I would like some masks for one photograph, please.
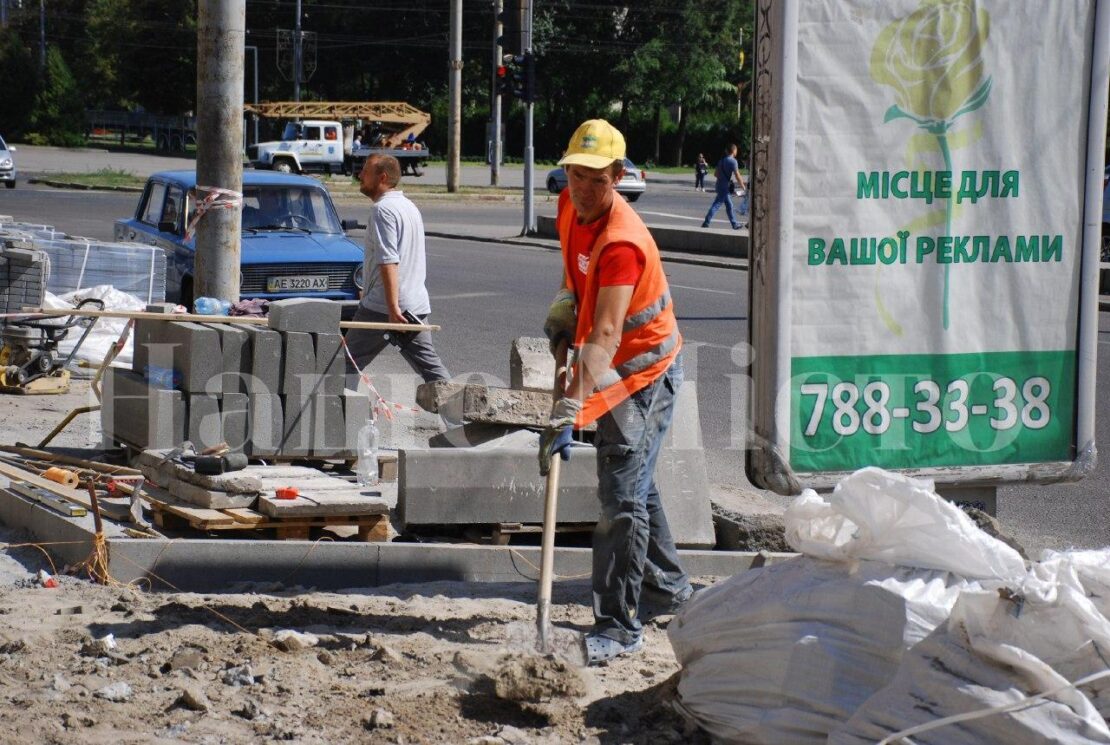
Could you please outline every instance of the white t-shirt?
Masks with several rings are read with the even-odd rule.
[[[402,309],[419,316],[425,315],[431,312],[429,297],[425,286],[426,270],[424,225],[419,210],[400,190],[390,190],[383,195],[371,210],[365,242],[364,265],[366,288],[361,303],[367,309],[381,313],[389,313],[379,267],[384,264],[398,264],[399,303]]]

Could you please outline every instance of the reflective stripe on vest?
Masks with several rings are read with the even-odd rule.
[[[675,349],[681,337],[676,327],[670,336],[661,343],[645,351],[617,366],[616,371],[623,379],[648,368],[671,354]]]
[[[671,303],[671,296],[668,288],[658,300],[639,311],[626,317],[623,326],[623,332],[627,333],[648,323],[661,313]]]

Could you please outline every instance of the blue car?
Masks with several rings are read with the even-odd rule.
[[[361,227],[354,221],[340,221],[328,191],[312,178],[271,172],[244,171],[243,190],[240,298],[279,299],[297,297],[327,298],[345,302],[344,317],[352,315],[363,286],[363,248],[346,236],[345,230]],[[186,240],[186,227],[196,210],[195,171],[165,171],[151,175],[132,218],[115,222],[115,240],[141,242],[163,247],[167,258],[167,299],[191,307],[194,294],[195,234]]]

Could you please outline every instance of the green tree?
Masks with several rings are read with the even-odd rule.
[[[70,147],[83,144],[84,111],[83,104],[75,80],[58,47],[51,46],[47,49],[45,70],[35,102],[31,120],[31,128],[45,143]]]
[[[7,138],[14,139],[22,137],[26,131],[35,98],[37,79],[36,66],[29,51],[14,30],[0,29],[0,89],[3,93],[4,104],[0,108],[0,132]]]

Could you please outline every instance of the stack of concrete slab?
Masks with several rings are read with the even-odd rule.
[[[510,389],[469,384],[433,383],[420,386],[416,400],[425,408],[466,422],[432,439],[428,448],[407,448],[399,451],[398,517],[408,527],[515,523],[540,524],[543,519],[546,480],[539,475],[537,457],[538,431],[546,424],[550,411],[554,364],[545,339],[516,339],[510,354]],[[671,430],[658,458],[655,478],[675,541],[682,547],[713,547],[715,540],[704,451],[701,444],[696,385],[687,380],[679,390]],[[584,443],[575,447],[571,461],[562,466],[557,519],[560,524],[593,524],[599,517],[595,447]]]
[[[329,475],[317,469],[300,466],[248,466],[242,470],[216,475],[197,474],[191,466],[165,457],[172,451],[162,450],[146,450],[139,455],[138,464],[144,475],[181,501],[204,508],[217,509],[255,508],[259,512],[272,518],[341,517],[387,514],[390,506],[379,490],[366,490],[346,480]],[[277,498],[276,491],[280,488],[295,487],[300,495],[294,498]]]
[[[17,313],[27,307],[38,308],[42,305],[46,288],[46,279],[48,259],[43,252],[34,248],[31,242],[17,239],[4,239],[0,244],[0,313]]]
[[[189,440],[198,449],[226,442],[232,449],[258,457],[355,458],[357,432],[370,417],[369,396],[345,389],[345,360],[339,328],[340,306],[328,300],[292,299],[271,303],[268,326],[152,320],[136,320],[132,370],[111,369],[104,382],[102,422],[107,438],[141,448],[167,449]],[[170,313],[172,304],[149,305],[149,311]]]

